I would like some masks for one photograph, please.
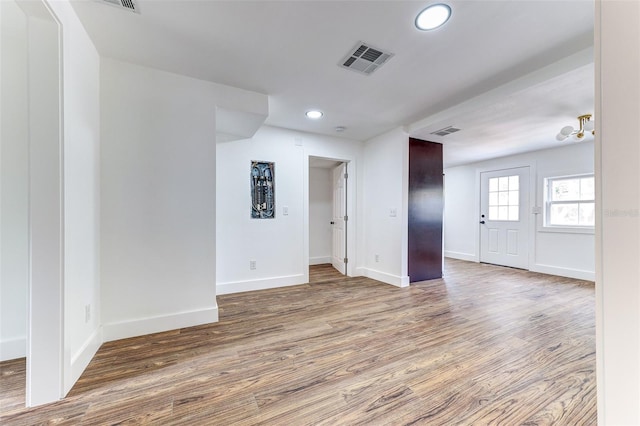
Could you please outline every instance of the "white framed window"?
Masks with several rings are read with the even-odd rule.
[[[545,178],[545,200],[544,227],[549,228],[582,229],[588,230],[594,228],[595,220],[595,203],[594,174],[559,177]]]
[[[519,221],[519,175],[513,176],[507,176],[492,178],[488,180],[489,186],[488,191],[489,201],[488,205],[489,211],[489,221]]]

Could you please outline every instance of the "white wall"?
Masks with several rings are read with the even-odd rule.
[[[407,258],[407,234],[408,230],[407,215],[408,191],[408,135],[401,129],[396,129],[366,142],[364,150],[364,203],[363,207],[364,243],[361,274],[397,286],[409,286]],[[390,213],[393,208],[397,213],[394,218]]]
[[[100,130],[99,55],[69,3],[65,2],[52,2],[51,7],[62,24],[64,109],[64,311],[65,366],[64,393],[68,392],[84,370],[102,342],[100,316],[100,166],[99,162]],[[89,306],[89,319],[85,315],[85,309]]]
[[[332,219],[333,209],[333,184],[332,169],[327,168],[311,167],[309,170],[309,265],[331,263],[332,247],[332,227],[330,223]]]
[[[479,183],[478,176],[481,171],[496,170],[521,166],[530,166],[532,185],[535,191],[531,196],[532,206],[544,207],[544,179],[548,177],[588,173],[594,173],[594,145],[592,140],[551,149],[476,163],[445,169],[445,192],[444,237],[445,256],[464,260],[479,261],[479,241],[478,237],[479,207]],[[542,214],[536,215],[531,214],[529,241],[529,270],[582,279],[594,280],[594,259],[595,241],[593,233],[575,233],[549,232],[542,229]]]
[[[216,282],[216,150],[217,125],[225,130],[225,138],[248,132],[268,114],[268,99],[265,95],[110,59],[102,58],[100,70],[101,115],[100,174],[101,186],[100,213],[101,231],[101,316],[105,341],[218,321]],[[218,117],[217,110],[224,111],[222,120]]]
[[[348,185],[353,197],[361,193],[356,187],[360,178],[357,171],[362,149],[362,143],[343,139],[263,126],[253,138],[229,143],[219,143],[217,149],[217,179],[220,183],[217,189],[217,278],[218,294],[299,284],[308,282],[309,239],[309,221],[307,210],[309,206],[309,156],[315,156],[348,161],[350,177]],[[274,219],[250,219],[250,192],[249,187],[250,165],[252,160],[275,162],[276,214]],[[353,219],[349,232],[351,263],[357,263],[355,248],[357,220],[357,200],[348,206],[348,213]],[[256,270],[249,270],[249,260],[256,260]],[[288,207],[289,215],[283,215],[284,206]]]
[[[26,399],[27,406],[34,406],[57,400],[62,397],[62,388],[65,366],[63,355],[63,335],[64,331],[63,302],[64,287],[63,248],[64,244],[63,177],[62,129],[61,90],[61,63],[62,59],[60,25],[41,2],[19,3],[26,11],[28,18],[28,56],[29,162],[29,232],[30,266],[28,300]]]
[[[0,142],[0,284],[0,361],[26,356],[27,318],[28,261],[28,145],[27,62],[27,18],[14,1],[1,1],[0,5],[1,23],[1,71]]]
[[[18,191],[20,184],[25,184],[20,154],[14,149],[8,157],[16,167],[2,170],[17,178],[6,193],[16,207],[8,210],[14,237],[27,216],[19,212],[28,193],[31,254],[30,291],[23,287],[12,293],[2,286],[3,303],[29,293],[27,353],[27,405],[36,405],[58,399],[68,392],[104,340],[101,326],[107,317],[106,337],[113,339],[218,320],[215,298],[215,141],[217,124],[232,135],[250,132],[267,115],[268,103],[265,95],[120,63],[107,61],[107,77],[101,80],[101,59],[68,1],[54,2],[20,2],[30,21],[20,27],[22,40],[14,41],[4,55],[13,55],[7,78],[19,72],[1,101],[16,106],[1,117],[16,124],[7,130],[21,138],[20,120],[29,120],[29,183],[27,192]],[[107,193],[107,236],[114,236],[107,243],[108,279],[115,272],[114,286],[101,288],[101,153],[101,134],[107,135]],[[21,101],[25,99],[25,81],[29,87],[29,117],[21,117]],[[13,25],[3,26],[2,37],[27,18],[9,13]],[[125,268],[117,257],[123,253],[142,255]],[[19,314],[3,308],[11,325],[20,328]],[[13,255],[20,253],[20,242],[5,240]],[[220,108],[228,119],[216,120],[216,108]],[[152,247],[138,246],[140,233]],[[102,312],[104,294],[109,302],[106,317]],[[2,2],[2,12],[14,6],[15,2]],[[109,96],[101,103],[101,82]],[[126,158],[118,156],[129,149],[135,154]],[[25,65],[16,55],[30,55]],[[16,311],[27,306],[15,301]],[[108,119],[101,129],[101,113]],[[146,168],[137,163],[144,156]],[[157,265],[166,266],[165,270],[153,270]]]
[[[640,137],[637,131],[638,119],[640,115],[640,2],[597,1],[595,21],[596,83],[596,178],[597,232],[596,327],[598,386],[598,423],[604,425],[640,425],[640,168]]]
[[[443,229],[444,251],[445,256],[464,260],[475,261],[479,260],[476,234],[479,232],[477,224],[475,209],[476,200],[478,200],[479,182],[476,182],[476,171],[474,166],[461,166],[444,170],[444,198]]]
[[[45,3],[2,1],[3,66],[2,116],[3,165],[3,226],[10,221],[10,232],[3,232],[2,283],[2,320],[2,358],[6,355],[5,333],[29,329],[28,342],[10,346],[13,356],[27,356],[27,405],[32,406],[56,400],[67,392],[84,369],[100,344],[98,317],[85,323],[84,306],[87,302],[99,310],[98,168],[99,127],[98,54],[68,2]],[[4,291],[8,285],[12,292]]]
[[[103,58],[101,65],[101,237],[102,317],[105,341],[217,321],[217,309],[215,285],[216,156],[215,149],[217,84]]]

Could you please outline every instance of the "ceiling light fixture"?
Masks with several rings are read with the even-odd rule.
[[[415,20],[415,25],[419,30],[426,31],[438,28],[445,24],[449,19],[451,15],[451,10],[450,6],[440,3],[442,4],[434,4],[427,7],[418,14]]]
[[[345,131],[346,129],[346,127],[344,126],[336,126],[335,129],[335,131],[340,133]]]
[[[586,114],[577,117],[579,124],[579,128],[575,129],[571,126],[564,126],[556,136],[557,141],[565,141],[568,137],[573,135],[575,140],[580,140],[584,138],[586,132],[590,132],[595,136],[594,124],[591,114]]]
[[[319,119],[323,116],[323,112],[318,110],[310,110],[305,113],[305,114],[308,118],[313,119]]]

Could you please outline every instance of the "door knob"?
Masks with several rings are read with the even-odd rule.
[[[485,224],[485,221],[483,220],[478,223],[482,224]]]
[[[333,221],[331,221],[330,224],[333,225],[336,223]]]

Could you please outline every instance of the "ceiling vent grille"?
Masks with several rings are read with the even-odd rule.
[[[449,126],[431,133],[432,135],[445,136],[449,135],[456,132],[460,131],[461,129],[453,127],[454,126]]]
[[[352,70],[362,74],[369,75],[389,60],[394,54],[372,46],[363,42],[358,42],[350,52],[340,61],[339,66]]]
[[[105,3],[121,8],[137,13],[140,13],[139,8],[136,1],[134,0],[98,0],[101,2]]]

